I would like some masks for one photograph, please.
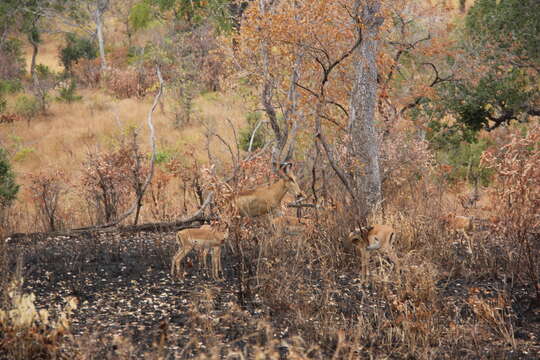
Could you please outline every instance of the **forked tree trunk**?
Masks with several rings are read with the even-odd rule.
[[[373,0],[369,5],[358,6],[361,21],[365,25],[361,30],[362,41],[360,45],[355,51],[356,60],[355,67],[355,82],[351,97],[349,119],[349,126],[350,140],[349,153],[355,164],[353,171],[355,190],[358,200],[365,203],[358,204],[361,218],[366,216],[382,201],[380,168],[379,161],[379,150],[377,132],[375,126],[375,112],[377,105],[378,91],[377,78],[378,71],[376,62],[378,47],[377,37],[382,20],[379,16],[380,0]]]

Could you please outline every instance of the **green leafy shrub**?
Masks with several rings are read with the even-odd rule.
[[[1,79],[0,82],[0,94],[12,94],[17,92],[21,90],[22,89],[22,85],[20,81],[21,80],[15,79],[16,80],[10,79]]]
[[[440,164],[449,166],[449,171],[446,172],[446,176],[449,181],[454,182],[461,180],[466,180],[473,183],[476,178],[484,185],[488,184],[491,172],[490,170],[480,165],[480,158],[483,152],[491,145],[491,141],[483,138],[477,140],[476,131],[468,127],[458,123],[453,125],[443,124],[437,121],[430,122],[430,130],[428,133],[428,138],[430,145],[436,152],[438,161]]]
[[[80,101],[83,97],[75,94],[77,86],[75,79],[71,79],[70,81],[61,85],[59,89],[59,95],[57,98],[57,100],[62,102],[71,103],[76,101]]]
[[[22,78],[25,71],[25,60],[21,41],[17,39],[9,39],[2,42],[0,46],[0,79],[5,80],[12,80],[16,81]]]
[[[261,119],[261,115],[255,112],[251,112],[246,116],[247,126],[240,130],[240,136],[239,140],[240,146],[243,151],[248,151],[252,135],[259,122]],[[253,142],[251,148],[252,151],[262,148],[265,145],[267,136],[265,129],[261,124],[255,133],[253,137]]]
[[[60,50],[60,59],[62,63],[67,71],[71,71],[72,65],[76,63],[81,59],[87,59],[89,60],[97,58],[98,50],[96,44],[91,40],[87,38],[78,36],[72,33],[68,33],[66,36],[66,46]]]
[[[7,155],[4,149],[0,148],[0,207],[4,207],[10,205],[13,200],[15,199],[19,189],[19,185],[15,184],[15,177],[7,158]]]
[[[35,96],[21,95],[16,99],[14,107],[15,113],[24,117],[28,119],[33,117],[39,113],[40,109],[40,104],[39,100]]]
[[[134,5],[131,9],[129,15],[129,22],[132,27],[135,31],[147,28],[148,26],[155,17],[151,6],[147,1],[143,1]]]

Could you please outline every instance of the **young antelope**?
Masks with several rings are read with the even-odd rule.
[[[379,250],[387,255],[397,268],[399,268],[399,262],[393,248],[393,243],[395,239],[395,233],[392,227],[385,225],[380,225],[376,224],[363,231],[359,229],[355,229],[355,231],[351,232],[345,242],[345,247],[349,249],[354,248],[361,258],[362,276],[364,279],[368,274],[368,265],[371,252],[375,250]]]
[[[186,255],[193,249],[202,250],[202,254],[201,263],[208,268],[207,257],[209,250],[212,250],[212,275],[214,279],[219,279],[219,274],[222,270],[221,261],[221,247],[228,236],[228,229],[223,232],[213,228],[209,225],[205,225],[197,229],[186,229],[178,231],[176,238],[180,248],[172,259],[171,276],[178,276],[183,277],[183,270],[180,264]]]

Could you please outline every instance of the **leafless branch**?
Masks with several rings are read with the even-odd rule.
[[[253,130],[251,135],[250,138],[248,149],[248,153],[251,153],[254,140],[256,133],[261,125],[264,123],[263,119],[260,119],[257,123]]]
[[[345,174],[337,165],[332,152],[321,131],[316,134],[316,137],[322,145],[328,160],[332,168],[348,191],[354,200],[356,199],[354,191],[353,191]]]
[[[75,229],[73,230],[85,230],[106,228],[115,226],[128,217],[135,211],[153,177],[156,154],[156,150],[155,131],[152,119],[152,116],[163,92],[163,87],[164,81],[158,64],[156,70],[159,82],[159,88],[147,117],[147,123],[150,130],[150,139],[152,151],[150,161],[149,171],[145,180],[141,188],[141,190],[131,207],[114,221],[107,224],[97,226]]]

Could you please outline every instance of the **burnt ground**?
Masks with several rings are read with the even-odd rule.
[[[79,306],[72,316],[72,330],[77,348],[92,352],[96,359],[106,355],[114,357],[122,339],[131,339],[128,345],[136,357],[155,351],[157,342],[164,341],[167,358],[181,358],[203,353],[212,345],[219,345],[224,349],[242,349],[257,331],[261,320],[272,324],[274,339],[288,339],[295,335],[286,315],[278,309],[267,305],[256,295],[246,300],[238,279],[238,267],[228,248],[223,251],[224,281],[216,281],[210,278],[196,265],[190,266],[191,260],[184,261],[187,274],[184,279],[170,279],[170,260],[174,251],[173,235],[148,233],[135,235],[110,234],[83,238],[60,237],[43,239],[39,241],[10,244],[9,248],[23,259],[24,291],[36,294],[36,307],[49,309],[53,313],[65,305],[65,297],[74,296],[79,300]],[[540,314],[531,310],[529,304],[530,295],[526,288],[514,289],[512,295],[515,318],[514,338],[528,345],[521,351],[511,351],[496,346],[485,353],[486,358],[531,359],[540,358]],[[387,306],[371,294],[369,286],[363,285],[353,271],[337,276],[339,287],[331,295],[340,316],[353,319],[360,312],[370,311],[371,306]],[[438,283],[439,293],[445,302],[452,302],[463,319],[472,316],[472,311],[466,300],[472,291],[483,297],[495,298],[502,287],[500,281],[484,279],[471,283],[458,279],[442,280]],[[306,272],[306,284],[313,287],[315,295],[322,289],[316,271]],[[332,344],[320,344],[322,358],[333,353]],[[218,335],[214,340],[198,341],[209,331]],[[280,347],[281,358],[287,358],[286,347]],[[463,358],[484,358],[478,354],[469,354]],[[189,256],[196,264],[194,253]]]

